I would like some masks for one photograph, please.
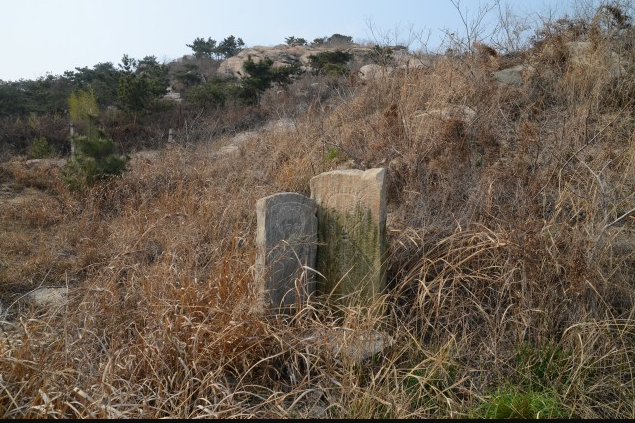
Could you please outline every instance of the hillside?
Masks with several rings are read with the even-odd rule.
[[[635,205],[634,30],[626,11],[603,6],[591,20],[563,19],[540,26],[527,49],[506,55],[483,43],[433,56],[404,52],[402,48],[355,46],[351,56],[324,56],[311,62],[304,47],[286,46],[247,49],[224,61],[190,56],[170,65],[171,97],[134,116],[105,108],[76,128],[90,135],[93,125],[101,128],[130,159],[125,172],[73,190],[65,182],[70,150],[66,124],[51,114],[34,115],[30,125],[13,121],[11,130],[24,130],[19,141],[4,139],[11,148],[0,164],[0,417],[11,418],[635,418],[635,286]],[[282,191],[309,195],[311,177],[333,170],[385,168],[388,176],[387,263],[388,290],[373,304],[331,305],[320,295],[285,315],[271,312],[254,275],[257,200]],[[38,131],[60,132],[58,142],[46,135],[62,158],[29,160]],[[265,90],[248,91],[256,74],[272,79]],[[202,78],[188,85],[187,70]],[[286,73],[274,69],[301,69],[305,73]]]

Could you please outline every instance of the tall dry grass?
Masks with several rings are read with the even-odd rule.
[[[590,64],[575,63],[565,43],[580,40],[581,34],[560,28],[518,59],[534,66],[522,87],[498,85],[491,73],[517,63],[487,54],[439,57],[433,67],[375,79],[352,87],[340,80],[326,96],[299,99],[307,111],[295,118],[295,125],[258,132],[229,153],[219,154],[219,146],[231,138],[169,147],[154,156],[137,159],[128,173],[77,197],[60,186],[43,184],[41,174],[4,174],[3,179],[22,187],[48,188],[46,213],[34,207],[1,207],[0,220],[6,229],[23,224],[27,235],[8,229],[2,239],[3,283],[31,280],[22,290],[68,282],[72,288],[68,305],[51,311],[11,308],[0,339],[0,415],[7,418],[44,417],[176,417],[363,418],[478,417],[479,407],[500,398],[498,391],[541,395],[557,406],[540,410],[547,417],[628,418],[635,416],[633,282],[635,244],[632,240],[635,168],[630,74],[612,76],[604,51],[615,46],[613,37],[598,38]],[[389,292],[370,310],[350,305],[338,311],[314,299],[290,316],[271,316],[253,276],[256,199],[284,190],[308,194],[308,181],[313,175],[342,166],[365,168],[384,166],[389,170]],[[391,346],[366,358],[359,357],[359,340],[374,333],[389,334]],[[2,297],[15,299],[24,293],[14,284]],[[295,110],[291,99],[285,97],[284,110]],[[273,97],[262,107],[274,107]]]

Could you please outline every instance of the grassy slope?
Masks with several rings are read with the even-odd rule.
[[[69,280],[74,289],[68,307],[60,314],[24,310],[11,335],[0,344],[0,414],[6,417],[204,417],[449,417],[491,415],[507,407],[523,416],[634,417],[635,391],[633,372],[633,222],[628,213],[635,205],[632,187],[635,177],[631,94],[633,77],[613,79],[600,52],[590,66],[576,65],[563,54],[566,33],[526,55],[539,70],[521,87],[498,86],[490,73],[513,63],[486,55],[441,58],[434,67],[350,87],[342,82],[327,101],[317,97],[291,130],[274,129],[247,140],[232,154],[218,156],[218,143],[168,148],[152,159],[138,160],[123,177],[79,197],[70,195],[55,179],[35,172],[3,171],[4,183],[48,188],[44,209],[0,206],[3,295]],[[317,173],[334,169],[349,158],[360,168],[387,166],[390,176],[389,225],[391,293],[371,311],[349,307],[342,315],[311,303],[290,319],[263,316],[260,288],[253,284],[255,200],[283,190],[308,194],[308,180]],[[306,340],[309,333],[336,333],[342,327],[350,337],[377,329],[389,332],[396,341],[392,347],[363,363],[335,352],[323,342]]]

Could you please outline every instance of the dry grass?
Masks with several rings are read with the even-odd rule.
[[[3,171],[0,180],[14,189],[38,191],[19,204],[0,201],[0,279],[5,306],[37,286],[72,286],[69,303],[61,310],[33,310],[11,307],[0,335],[0,415],[6,418],[47,417],[131,417],[406,418],[471,416],[502,387],[549,397],[559,407],[549,415],[588,418],[635,418],[635,348],[633,219],[635,170],[633,103],[617,94],[634,86],[632,75],[613,79],[601,54],[592,56],[603,66],[574,64],[564,51],[568,38],[560,34],[525,55],[537,70],[522,87],[500,86],[490,76],[507,62],[501,57],[464,56],[440,58],[433,68],[381,78],[351,88],[340,81],[326,98],[318,94],[291,126],[278,126],[241,141],[231,153],[219,154],[219,147],[232,139],[168,147],[158,155],[136,158],[130,172],[78,197],[67,193],[57,178],[24,171]],[[253,279],[256,199],[284,190],[307,194],[310,177],[348,162],[361,169],[384,165],[389,171],[390,292],[369,311],[352,305],[336,311],[314,300],[291,316],[270,316],[264,307],[262,292]],[[389,333],[393,343],[382,352],[361,360],[354,351],[357,339],[374,331]],[[295,110],[293,102],[285,96],[284,109]],[[336,148],[338,160],[324,154]]]

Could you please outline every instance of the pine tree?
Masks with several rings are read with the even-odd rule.
[[[74,191],[80,191],[90,187],[101,181],[113,176],[123,173],[126,169],[130,157],[117,155],[114,142],[101,131],[97,131],[93,136],[80,136],[75,139],[77,147],[75,152],[65,167],[62,172],[62,178],[68,188]]]
[[[192,44],[186,44],[186,46],[192,49],[194,53],[195,57],[199,58],[204,57],[209,57],[211,58],[214,53],[217,46],[217,41],[210,38],[206,41],[203,38],[197,37]]]
[[[147,56],[140,61],[130,58],[124,54],[120,67],[123,73],[119,81],[118,90],[118,97],[120,105],[128,114],[132,116],[135,123],[139,115],[151,107],[153,103],[166,93],[169,82],[167,66],[158,63],[155,56]]]
[[[94,127],[96,121],[99,116],[100,112],[95,96],[94,89],[91,86],[87,89],[74,91],[70,96],[68,100],[69,114],[74,123],[85,125],[89,130]]]
[[[279,68],[273,68],[273,59],[265,58],[256,63],[249,55],[248,60],[243,63],[243,69],[249,76],[242,80],[239,97],[248,104],[259,105],[262,94],[274,84],[274,83],[281,86],[289,84],[293,81],[294,76],[300,75],[302,71],[299,65],[291,65]]]

